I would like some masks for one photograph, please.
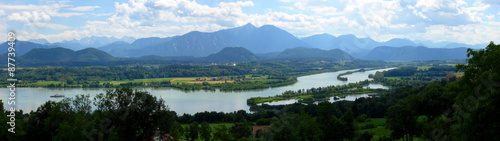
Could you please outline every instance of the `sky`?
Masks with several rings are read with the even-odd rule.
[[[395,38],[405,38],[416,41],[424,41],[441,42],[445,41],[469,44],[483,44],[491,41],[500,42],[500,0],[245,0],[241,1],[229,0],[123,0],[116,1],[98,0],[74,1],[70,0],[13,0],[0,2],[0,38],[7,40],[7,33],[15,30],[18,40],[45,39],[52,43],[67,40],[79,39],[90,36],[103,36],[120,38],[127,36],[138,38],[153,37],[167,37],[184,34],[193,31],[211,32],[223,29],[238,27],[250,23],[258,27],[265,25],[273,25],[285,30],[300,38],[318,34],[327,33],[336,36],[347,34],[353,34],[359,37],[369,37],[377,41],[385,41]]]

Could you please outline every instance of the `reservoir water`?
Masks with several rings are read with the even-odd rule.
[[[380,69],[363,72],[358,72],[343,76],[348,78],[348,81],[341,81],[336,79],[338,74],[353,70],[346,70],[334,72],[329,72],[304,76],[298,78],[298,82],[292,85],[280,87],[258,90],[236,91],[232,92],[208,91],[195,91],[187,92],[171,88],[133,88],[138,90],[147,91],[156,97],[164,99],[169,108],[177,112],[177,114],[181,115],[185,113],[193,114],[197,112],[209,111],[226,112],[231,112],[243,109],[248,111],[250,107],[246,105],[246,100],[251,97],[264,97],[278,95],[288,90],[308,89],[333,85],[341,85],[358,82],[368,79],[368,74],[373,74],[377,71],[389,70],[393,68],[387,68],[385,69]],[[100,93],[105,93],[108,88],[16,88],[16,109],[22,109],[25,113],[31,111],[31,110],[36,111],[37,108],[48,100],[59,101],[63,98],[52,98],[49,96],[56,94],[62,94],[66,97],[75,97],[75,95],[84,94],[88,94],[92,97]],[[6,88],[0,88],[0,99],[2,99],[5,108],[12,107],[7,104],[10,91]],[[369,88],[387,88],[379,84],[370,84]],[[349,96],[349,100],[359,97],[365,97],[368,95],[355,95]]]

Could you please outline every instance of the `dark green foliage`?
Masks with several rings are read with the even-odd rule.
[[[357,138],[357,141],[369,141],[373,138],[373,134],[367,131],[363,133]]]
[[[403,138],[407,140],[412,140],[414,135],[416,134],[417,114],[407,103],[409,99],[406,101],[400,101],[397,105],[389,107],[387,111],[387,128],[393,130],[392,134],[391,132],[391,137],[396,139]]]
[[[140,91],[135,91],[128,87],[112,90],[108,90],[106,94],[99,94],[93,99],[97,109],[94,113],[96,119],[95,124],[101,127],[88,131],[92,137],[100,138],[102,137],[107,138],[111,138],[115,137],[119,140],[140,140],[148,138],[154,135],[155,132],[159,127],[161,133],[169,132],[173,124],[173,120],[168,120],[176,114],[170,112],[162,99],[158,99],[146,92]],[[94,134],[95,130],[97,130],[97,134]]]
[[[234,138],[235,137],[237,139],[245,137],[249,137],[252,134],[250,129],[248,125],[249,125],[247,121],[245,120],[242,122],[236,122],[234,126],[232,128],[231,126],[230,132]]]
[[[467,65],[458,65],[456,69],[464,71],[464,75],[458,82],[458,87],[462,88],[457,97],[454,108],[454,113],[453,122],[458,126],[457,133],[458,137],[463,140],[500,140],[500,134],[497,133],[500,131],[500,123],[498,119],[500,119],[500,93],[500,65],[498,65],[500,61],[500,45],[495,45],[492,41],[485,49],[481,49],[477,51],[470,49],[467,50],[467,56],[470,57]]]
[[[196,122],[191,122],[193,123],[189,124],[189,136],[188,136],[191,140],[195,141],[194,140],[198,139],[200,131],[199,125],[198,122],[194,121]]]
[[[415,75],[413,74],[417,71],[417,67],[409,66],[404,66],[400,67],[396,68],[398,69],[394,69],[386,71],[383,72],[385,77],[400,76],[408,76]]]
[[[215,130],[213,134],[213,139],[211,140],[218,141],[226,141],[231,139],[231,134],[230,136],[229,129],[224,125],[220,125],[216,127],[215,126]]]
[[[171,130],[169,131],[171,131],[170,134],[174,139],[176,141],[178,141],[181,136],[184,135],[184,130],[180,123],[178,122],[174,122]]]
[[[202,123],[201,126],[200,130],[201,138],[205,140],[206,141],[210,141],[211,137],[212,138],[211,134],[212,130],[211,132],[211,128],[208,123],[208,121],[207,123],[206,121]]]

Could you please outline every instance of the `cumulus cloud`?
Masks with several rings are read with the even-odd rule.
[[[489,20],[491,20],[495,18],[495,15],[486,15],[485,17]]]
[[[486,25],[471,24],[467,25],[453,26],[435,25],[428,27],[426,32],[422,33],[418,33],[415,37],[422,40],[431,40],[436,42],[445,41],[455,41],[468,44],[477,44],[488,43],[491,41],[499,41],[500,37],[497,33],[500,33],[500,28],[497,27],[500,26],[500,22],[487,22]]]
[[[58,11],[62,8],[67,7],[70,5],[58,4],[54,4],[50,5],[0,5],[0,9],[5,12],[0,12],[0,14],[7,15],[7,20],[21,22],[43,22],[50,21],[52,17],[68,17],[82,15],[84,14],[82,13],[62,12]]]
[[[97,8],[100,8],[100,6],[78,6],[80,7],[67,8],[68,10],[75,11],[92,11]]]
[[[69,27],[65,25],[51,23],[43,22],[33,22],[35,23],[30,23],[27,25],[38,27],[42,27],[52,29],[60,30],[69,29]]]
[[[269,24],[277,26],[297,36],[307,36],[320,33],[329,33],[334,35],[343,34],[354,34],[361,37],[370,37],[379,41],[387,40],[393,38],[411,38],[426,39],[433,36],[425,36],[429,34],[443,35],[443,39],[464,39],[469,36],[473,36],[473,28],[477,28],[476,32],[483,30],[488,31],[493,25],[481,26],[485,22],[481,19],[492,19],[496,17],[491,14],[484,16],[483,12],[489,9],[493,3],[487,0],[479,0],[470,5],[462,0],[348,0],[338,0],[334,1],[314,0],[299,1],[295,0],[280,0],[286,5],[281,7],[295,12],[292,13],[283,12],[278,9],[270,9],[260,14],[247,14],[242,8],[255,6],[252,1],[222,2],[214,6],[203,5],[191,0],[132,0],[124,3],[115,2],[115,12],[111,14],[103,14],[99,16],[110,16],[104,21],[88,21],[85,26],[58,34],[43,36],[50,41],[58,41],[69,38],[81,38],[89,35],[108,36],[133,36],[137,38],[156,36],[164,37],[184,34],[191,31],[197,31],[208,32],[240,26],[249,23],[259,26]],[[60,17],[77,15],[82,13],[61,13],[58,9],[65,9],[75,11],[90,11],[100,7],[90,6],[72,7],[68,5],[52,5],[57,9],[50,11],[43,10],[37,12],[37,17],[33,12],[22,13],[30,10],[25,7],[19,8],[18,16],[13,16],[9,20],[41,22],[48,21],[56,15]],[[472,35],[458,35],[454,37],[446,33],[459,33],[466,32]],[[40,24],[37,26],[43,26],[49,28],[54,28],[58,25]],[[41,12],[45,12],[50,17],[44,19]],[[0,14],[5,10],[0,7]],[[494,34],[490,38],[499,36]],[[60,27],[70,29],[70,27]]]
[[[24,12],[10,14],[7,18],[7,20],[22,22],[43,22],[50,21],[51,19],[51,18],[48,14],[43,11],[22,11]]]

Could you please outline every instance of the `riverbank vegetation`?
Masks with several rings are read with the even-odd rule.
[[[179,64],[171,65],[162,65],[142,66],[138,65],[128,66],[98,66],[76,67],[54,67],[32,68],[24,68],[16,70],[16,78],[21,81],[16,87],[43,87],[66,88],[117,88],[126,86],[137,87],[172,87],[187,91],[194,90],[212,90],[219,89],[222,91],[245,90],[258,89],[282,86],[293,84],[297,81],[296,77],[310,74],[356,68],[365,67],[376,67],[385,66],[387,63],[380,61],[373,61],[353,60],[348,62],[331,59],[309,58],[311,59],[279,59],[227,65],[207,65],[199,64],[183,65]],[[8,82],[1,82],[0,86],[7,86]],[[2,73],[8,71],[3,68]],[[5,78],[8,76],[0,76],[0,78]]]
[[[253,97],[247,100],[247,105],[253,106],[259,104],[285,100],[296,99],[301,103],[305,103],[310,104],[316,102],[327,101],[330,97],[337,96],[342,96],[354,94],[378,93],[387,91],[383,89],[378,89],[362,88],[370,83],[370,81],[366,80],[356,83],[350,83],[345,85],[337,86],[332,86],[322,87],[307,89],[303,89],[295,91],[291,90],[286,91],[279,95],[267,97]]]

